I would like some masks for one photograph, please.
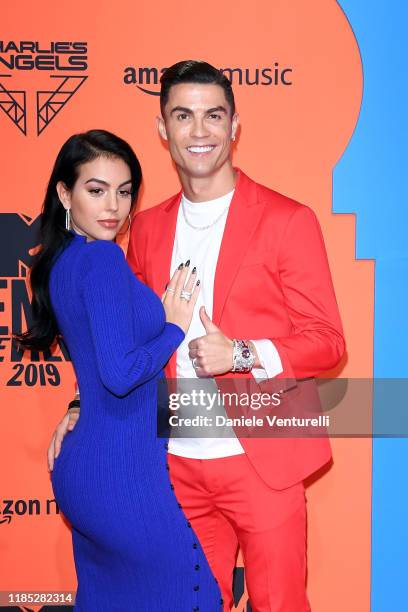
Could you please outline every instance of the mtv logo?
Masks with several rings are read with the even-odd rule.
[[[28,216],[16,213],[0,213],[0,277],[25,277],[27,269],[30,268],[33,262],[33,256],[28,252],[39,244],[39,231],[41,219],[41,214],[34,220]]]

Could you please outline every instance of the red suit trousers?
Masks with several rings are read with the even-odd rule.
[[[272,490],[258,475],[245,454],[215,459],[191,459],[168,454],[171,481],[181,507],[200,541],[211,568],[219,584],[224,602],[223,612],[227,612],[233,607],[232,578],[239,548],[241,549],[244,562],[246,584],[253,612],[310,612],[306,591],[306,509],[304,485],[299,483],[284,490]]]

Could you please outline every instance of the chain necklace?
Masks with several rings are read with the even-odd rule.
[[[184,203],[182,200],[181,204],[183,216],[186,223],[189,227],[195,230],[203,231],[208,229],[214,226],[224,215],[228,210],[229,206],[229,203],[226,207],[221,213],[213,222],[208,225],[204,226],[196,226],[191,223],[187,218],[186,212],[185,210]]]

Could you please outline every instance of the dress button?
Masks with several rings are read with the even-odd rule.
[[[200,585],[195,585],[193,589],[194,591],[198,591],[200,587],[198,586]]]
[[[197,543],[193,543],[192,547],[193,545],[193,549],[197,549]]]
[[[198,564],[196,564],[194,568],[197,572],[200,568],[200,565]]]

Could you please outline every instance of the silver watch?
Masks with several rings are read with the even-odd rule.
[[[233,339],[233,363],[232,372],[247,372],[251,371],[254,365],[255,361],[255,355],[248,341]]]

